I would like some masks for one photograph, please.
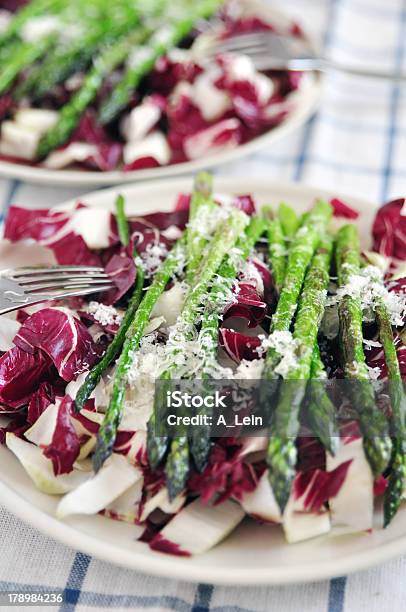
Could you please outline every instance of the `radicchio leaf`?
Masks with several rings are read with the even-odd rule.
[[[233,204],[236,208],[242,211],[249,216],[252,216],[256,211],[255,201],[251,195],[240,195],[235,197]]]
[[[123,170],[126,172],[140,170],[155,168],[160,167],[160,164],[158,160],[151,156],[146,156],[144,157],[140,157],[133,161],[129,163],[124,165]]]
[[[259,358],[258,349],[261,345],[261,340],[257,337],[251,337],[231,329],[221,328],[220,331],[220,345],[225,351],[230,358],[238,364],[243,360],[251,361]]]
[[[28,405],[28,412],[27,419],[28,423],[33,424],[36,422],[39,417],[46,409],[50,404],[54,403],[55,399],[55,393],[54,389],[50,383],[45,382],[40,384],[38,389],[32,396]]]
[[[79,439],[70,417],[73,407],[73,401],[69,396],[65,396],[61,402],[58,408],[56,423],[51,443],[43,451],[45,456],[52,461],[55,476],[68,473],[72,471],[74,462],[75,462],[80,452],[80,444]]]
[[[368,366],[372,368],[380,368],[379,379],[382,380],[387,380],[388,376],[388,372],[383,349],[382,347],[374,347],[366,351],[366,357]],[[399,365],[402,378],[406,378],[406,348],[400,336],[396,334],[394,337],[394,343],[396,348]]]
[[[105,271],[108,275],[116,287],[115,289],[111,289],[103,294],[103,302],[108,305],[112,305],[125,295],[130,288],[134,285],[136,277],[136,267],[133,257],[129,257],[124,251],[119,255],[113,255],[113,256],[105,267]]]
[[[215,497],[217,504],[221,503],[230,497],[238,499],[246,492],[253,491],[257,485],[258,481],[258,475],[257,470],[263,471],[263,466],[247,464],[239,458],[239,448],[223,446],[216,444],[211,451],[207,465],[201,474],[193,473],[189,480],[188,485],[191,492],[199,495],[203,503],[207,503]]]
[[[111,140],[106,131],[97,121],[96,113],[91,110],[87,110],[82,116],[79,125],[73,134],[67,146],[71,143],[78,142],[96,145],[95,153],[90,155],[85,160],[81,159],[76,162],[90,169],[102,171],[108,171],[117,167],[122,155],[122,144]]]
[[[37,389],[39,384],[44,381],[49,379],[52,371],[52,363],[48,356],[41,350],[36,349],[29,353],[16,346],[4,354],[0,359],[0,402],[14,408],[18,408],[28,403],[32,395]]]
[[[93,266],[97,267],[101,266],[101,261],[98,255],[90,251],[82,237],[72,232],[50,246],[58,263],[62,265],[80,265]]]
[[[60,376],[66,381],[74,380],[82,372],[89,369],[99,357],[91,336],[84,325],[65,308],[45,308],[35,313],[25,320],[14,340],[17,347],[26,353],[33,356],[39,352],[46,354],[54,364]]]
[[[23,438],[26,431],[30,426],[26,419],[26,415],[23,413],[16,413],[7,425],[3,427],[0,427],[0,444],[5,444],[6,438],[7,433],[14,433],[18,438]]]
[[[375,479],[374,484],[374,497],[377,497],[382,496],[385,492],[388,486],[388,479],[386,478],[382,475],[379,476],[379,477]]]
[[[373,238],[373,250],[374,250],[388,257],[392,257],[399,260],[406,260],[406,216],[401,214],[405,204],[405,198],[392,201],[380,208],[376,215],[372,230]]]
[[[53,251],[57,261],[62,265],[80,265],[101,266],[101,259],[88,248],[82,236],[68,230],[64,233],[63,229],[70,221],[75,212],[57,212],[46,209],[33,210],[12,206],[9,211],[6,221],[4,236],[12,242],[31,238],[40,244],[49,248]]]
[[[330,199],[330,203],[333,208],[333,213],[335,217],[339,217],[356,220],[359,216],[359,212],[357,211],[341,200],[337,198]]]
[[[298,473],[293,484],[293,496],[298,499],[304,496],[303,503],[305,511],[316,512],[320,511],[326,502],[337,495],[341,488],[345,480],[351,461],[351,459],[341,464],[331,472],[324,471],[319,469],[312,471]]]
[[[255,328],[264,318],[267,310],[267,305],[261,298],[258,293],[256,288],[251,284],[240,282],[235,297],[235,301],[226,308],[224,314],[224,321],[233,317],[242,318],[247,320],[249,328]]]
[[[186,157],[190,160],[194,160],[208,155],[217,153],[236,148],[240,143],[242,139],[241,124],[237,118],[223,119],[222,121],[200,130],[184,139],[183,146]]]
[[[196,78],[202,71],[201,67],[191,61],[185,61],[179,62],[174,60],[167,56],[162,56],[156,63],[154,69],[148,77],[148,86],[152,91],[157,92],[165,96],[169,95],[178,83],[186,81],[192,84]]]
[[[179,545],[165,538],[160,533],[156,533],[149,542],[149,545],[151,549],[162,553],[169,554],[176,556],[185,557],[190,557],[191,553],[182,549]],[[145,539],[142,541],[146,541]]]

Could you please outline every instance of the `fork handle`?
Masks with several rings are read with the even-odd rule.
[[[301,71],[318,71],[327,73],[332,72],[339,72],[355,76],[393,81],[406,82],[406,74],[399,70],[395,72],[376,69],[368,69],[364,67],[359,67],[323,58],[310,57],[312,58],[298,58],[290,61],[288,65],[288,70]]]

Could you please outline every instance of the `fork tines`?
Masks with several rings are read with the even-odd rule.
[[[103,291],[113,287],[112,281],[102,268],[98,267],[80,266],[53,266],[51,267],[26,267],[7,271],[3,276],[18,283],[25,293],[32,293],[48,291],[60,291],[93,289],[94,292]]]

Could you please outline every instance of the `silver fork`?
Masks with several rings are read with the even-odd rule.
[[[248,56],[253,62],[257,70],[275,70],[337,72],[342,72],[357,76],[395,80],[406,80],[406,74],[399,71],[394,72],[355,66],[337,62],[315,54],[306,41],[298,37],[277,34],[270,31],[236,35],[226,39],[215,37],[208,40],[204,48],[205,57],[210,58],[223,53],[238,53]]]
[[[103,268],[83,266],[53,266],[49,267],[27,267],[0,271],[0,315],[15,310],[53,299],[61,299],[71,297],[88,295],[93,293],[105,291],[114,287],[112,282],[105,272]]]

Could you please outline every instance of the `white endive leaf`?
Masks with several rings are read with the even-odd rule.
[[[16,456],[38,489],[43,492],[52,495],[62,495],[74,489],[83,483],[88,479],[89,474],[83,471],[75,470],[67,474],[56,476],[54,474],[51,460],[45,457],[41,449],[35,445],[18,438],[14,433],[7,433],[6,438],[6,445]]]
[[[68,515],[77,514],[95,514],[104,509],[142,477],[142,472],[128,462],[126,458],[121,455],[113,454],[106,462],[98,473],[63,498],[59,504],[57,510],[57,517],[62,518]]]

